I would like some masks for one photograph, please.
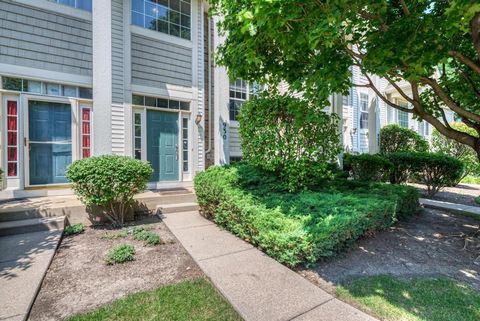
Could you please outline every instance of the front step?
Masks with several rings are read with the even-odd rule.
[[[19,220],[14,221],[0,222],[0,236],[4,236],[11,235],[28,233],[44,231],[48,231],[63,230],[65,223],[65,219],[64,215],[59,217],[43,218],[38,218]]]
[[[46,198],[44,199],[35,199],[20,201],[16,201],[0,204],[0,222],[7,222],[23,220],[66,216],[70,224],[81,223],[88,224],[88,214],[85,207],[77,199],[73,198],[67,200],[63,199],[55,203]],[[150,214],[156,211],[158,205],[163,206],[169,204],[190,204],[196,202],[196,195],[186,190],[180,191],[165,191],[150,193],[146,193],[139,195],[136,199],[135,212],[141,214]]]
[[[157,205],[156,212],[158,214],[166,214],[183,212],[198,211],[199,207],[197,203],[195,202],[191,202],[187,203],[169,204],[161,205]]]

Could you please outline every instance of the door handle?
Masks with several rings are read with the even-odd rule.
[[[180,159],[179,158],[179,151],[178,144],[175,145],[176,160]]]

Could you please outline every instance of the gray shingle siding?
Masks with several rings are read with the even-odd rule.
[[[132,84],[154,87],[162,87],[166,84],[176,85],[188,87],[192,87],[192,50],[187,48],[164,42],[137,35],[132,35],[132,44],[131,48],[132,60]]]
[[[86,76],[92,76],[92,29],[91,22],[72,17],[65,16],[5,0],[0,0],[0,63],[10,64]]]
[[[123,7],[123,0],[112,0],[112,103],[124,103],[124,42],[123,38],[124,34]]]

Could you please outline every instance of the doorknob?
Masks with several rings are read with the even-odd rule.
[[[176,144],[175,147],[176,156],[176,160],[180,159],[179,158],[179,151],[178,144]]]

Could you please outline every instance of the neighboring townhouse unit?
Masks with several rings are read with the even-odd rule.
[[[126,155],[151,162],[155,172],[148,187],[153,188],[178,186],[192,181],[196,173],[213,164],[223,164],[240,159],[242,155],[237,116],[243,102],[260,90],[260,86],[240,80],[231,81],[224,67],[214,67],[212,56],[214,50],[223,40],[214,29],[219,17],[208,18],[208,2],[199,0],[0,0],[0,167],[4,170],[0,198],[51,194],[68,192],[65,170],[73,161],[94,155],[111,154]],[[397,123],[420,131],[427,137],[431,131],[429,125],[412,120],[410,116],[389,108],[365,88],[352,88],[349,97],[332,96],[330,110],[340,115],[342,120],[339,130],[342,134],[346,149],[353,152],[375,152],[378,148],[378,135],[380,127],[388,123]],[[362,82],[360,73],[353,69],[354,82]],[[395,94],[380,78],[384,92]]]
[[[205,151],[214,147],[205,143],[205,134],[209,132],[208,105],[214,102],[207,96],[213,87],[210,56],[213,35],[206,4],[199,0],[0,0],[0,70],[1,154],[1,167],[4,171],[4,195],[16,196],[24,190],[47,194],[56,188],[66,187],[65,169],[72,161],[93,155],[110,154],[127,155],[149,161],[155,170],[149,187],[154,188],[192,180],[196,172],[205,169]]]

